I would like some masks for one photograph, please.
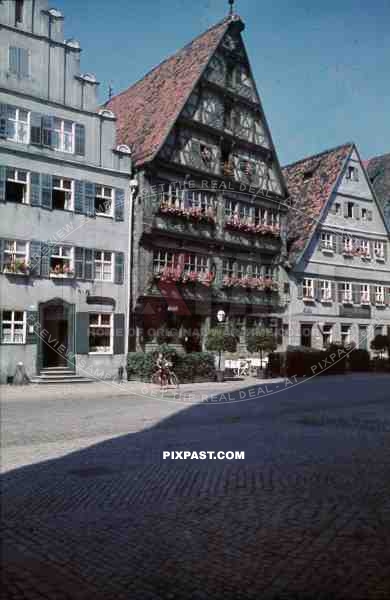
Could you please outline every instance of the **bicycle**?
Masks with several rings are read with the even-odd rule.
[[[178,390],[179,386],[179,381],[175,373],[168,368],[163,370],[159,369],[152,375],[151,379],[151,383],[156,385],[160,385],[161,388],[171,386]]]

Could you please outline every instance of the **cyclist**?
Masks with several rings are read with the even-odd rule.
[[[158,370],[161,387],[162,385],[163,387],[163,381],[165,386],[169,380],[170,368],[173,364],[167,360],[163,355],[162,353],[159,353],[156,361],[156,365]]]

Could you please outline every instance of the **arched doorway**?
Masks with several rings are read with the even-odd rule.
[[[39,368],[62,367],[70,367],[74,369],[74,306],[59,298],[56,298],[40,305],[40,339]]]

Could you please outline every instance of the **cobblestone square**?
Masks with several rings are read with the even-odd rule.
[[[49,599],[108,598],[170,600],[234,599],[386,599],[390,597],[390,404],[388,376],[322,377],[284,389],[283,381],[267,384],[268,393],[262,395],[259,384],[252,381],[256,393],[238,389],[243,383],[188,387],[187,394],[230,394],[228,402],[178,403],[142,395],[141,385],[128,383],[119,388],[101,384],[47,389],[2,387],[2,489],[3,597],[7,599]],[[245,460],[163,460],[163,451],[245,450]]]

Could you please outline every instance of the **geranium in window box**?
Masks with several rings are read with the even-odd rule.
[[[50,277],[57,278],[70,278],[74,277],[74,272],[70,266],[66,265],[56,264],[54,268],[51,269],[50,273]]]
[[[10,274],[28,276],[30,273],[29,263],[27,261],[23,260],[17,260],[13,263],[12,263],[5,265],[3,269],[3,273]]]

